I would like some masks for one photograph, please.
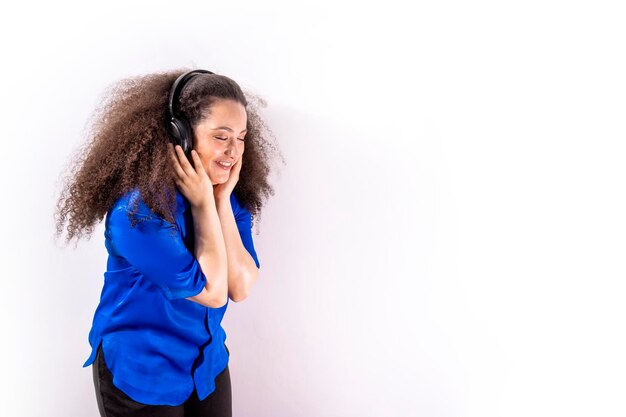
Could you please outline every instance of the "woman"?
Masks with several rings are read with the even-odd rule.
[[[254,248],[251,231],[253,216],[257,216],[273,189],[268,180],[273,158],[279,155],[270,133],[254,106],[234,81],[227,77],[201,70],[152,74],[123,80],[112,87],[90,124],[89,141],[77,159],[59,199],[57,207],[57,236],[67,227],[67,241],[91,234],[96,223],[105,218],[105,242],[108,258],[100,302],[95,312],[89,340],[93,351],[83,366],[92,365],[98,407],[102,416],[232,416],[231,392],[226,335],[220,324],[230,299],[236,302],[246,299],[257,279],[260,265]]]

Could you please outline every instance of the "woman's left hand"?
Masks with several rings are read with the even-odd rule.
[[[243,156],[231,167],[230,174],[228,180],[224,183],[215,185],[213,189],[215,199],[222,198],[229,199],[231,194],[234,189],[237,182],[238,182],[242,164],[243,160]]]

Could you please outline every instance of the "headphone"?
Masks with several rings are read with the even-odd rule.
[[[176,108],[180,95],[186,83],[199,74],[214,74],[213,72],[199,69],[186,72],[181,75],[176,79],[171,88],[169,98],[170,131],[173,138],[174,145],[180,145],[188,159],[191,160],[191,153],[193,142],[193,131],[190,123],[184,116],[180,114]]]

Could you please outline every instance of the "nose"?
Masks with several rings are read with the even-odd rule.
[[[239,156],[238,154],[238,150],[236,144],[236,139],[228,142],[225,152],[225,154],[233,158],[237,158]]]

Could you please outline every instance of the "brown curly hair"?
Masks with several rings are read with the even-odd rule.
[[[176,205],[174,171],[167,151],[170,142],[168,101],[170,89],[177,77],[189,69],[184,69],[127,78],[112,85],[104,93],[101,105],[95,110],[87,124],[85,145],[79,148],[72,159],[54,214],[57,238],[61,235],[67,222],[66,244],[74,238],[90,237],[97,223],[102,220],[118,198],[135,188],[139,190],[142,200],[153,212],[171,223],[175,223]],[[259,114],[259,108],[267,105],[259,96],[243,92],[237,83],[226,76],[215,74],[199,74],[187,82],[180,95],[178,110],[194,127],[210,114],[212,104],[221,99],[235,100],[247,108],[246,145],[239,179],[233,191],[238,200],[249,210],[253,218],[259,217],[265,201],[275,192],[268,180],[276,156],[285,162],[276,144],[274,136]],[[138,221],[134,217],[138,207],[137,200],[128,214],[133,226]]]

